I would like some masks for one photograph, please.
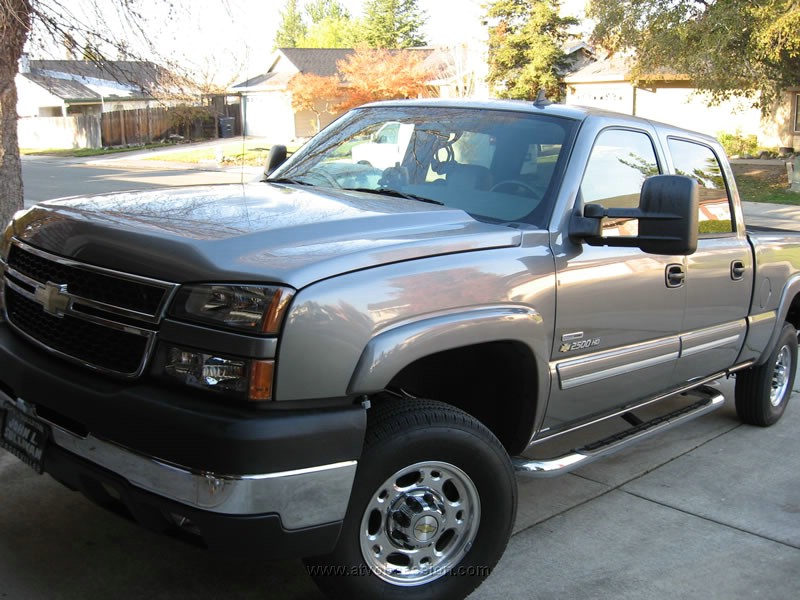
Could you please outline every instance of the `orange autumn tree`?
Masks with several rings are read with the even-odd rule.
[[[390,50],[363,47],[358,49],[336,64],[340,75],[324,76],[304,72],[293,77],[288,86],[292,99],[292,106],[295,111],[311,111],[316,117],[317,132],[321,127],[322,114],[335,114],[369,102],[394,99],[413,98],[432,95],[432,89],[425,83],[432,77],[424,65],[427,53],[416,50]]]
[[[321,127],[321,116],[325,113],[331,114],[338,109],[338,104],[341,99],[339,93],[340,79],[336,76],[323,76],[307,73],[299,74],[292,78],[288,85],[288,89],[291,93],[292,108],[296,111],[310,111],[316,116],[315,128],[318,132]]]
[[[368,102],[393,99],[412,98],[431,95],[431,90],[427,84],[429,75],[423,65],[426,54],[417,50],[394,50],[375,48],[358,48],[350,55],[337,63],[345,87],[342,91],[345,98],[336,108],[343,111]]]

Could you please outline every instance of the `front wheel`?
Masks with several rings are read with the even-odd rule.
[[[323,592],[334,598],[422,599],[426,600],[465,598],[491,571],[504,551],[514,523],[517,498],[516,481],[507,453],[491,432],[463,411],[439,402],[416,400],[383,403],[370,410],[367,435],[350,502],[338,545],[330,555],[306,560],[309,572]]]
[[[797,366],[798,351],[797,332],[792,324],[784,323],[778,342],[766,363],[737,373],[735,389],[735,403],[737,414],[744,423],[765,427],[776,423],[782,416],[791,395]]]

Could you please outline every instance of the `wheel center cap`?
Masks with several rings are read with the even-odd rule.
[[[434,538],[439,529],[439,524],[435,517],[430,515],[426,515],[416,521],[413,528],[414,537],[420,542],[427,542]]]
[[[432,490],[425,488],[416,488],[403,493],[392,506],[387,515],[387,532],[394,543],[406,549],[413,549],[425,547],[435,542],[446,526],[447,518],[445,513],[443,500]]]

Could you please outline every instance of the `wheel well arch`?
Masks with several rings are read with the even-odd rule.
[[[793,325],[796,329],[800,330],[800,293],[795,295],[789,307],[785,320]]]
[[[481,422],[491,430],[511,455],[519,454],[528,444],[537,410],[537,377],[534,355],[529,347],[519,341],[507,340],[486,342],[445,350],[417,359],[394,376],[388,386],[388,390],[421,398],[437,400],[460,408]]]
[[[783,288],[779,304],[776,311],[776,318],[773,324],[772,331],[769,338],[763,346],[763,350],[760,355],[755,361],[755,365],[763,365],[768,359],[771,353],[778,341],[784,322],[790,323],[800,332],[800,274],[794,274],[786,283]]]

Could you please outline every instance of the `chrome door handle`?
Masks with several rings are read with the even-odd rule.
[[[682,265],[678,264],[671,264],[666,267],[666,286],[669,288],[677,288],[682,286],[685,280],[686,274]]]
[[[732,280],[736,281],[744,279],[743,278],[746,270],[743,261],[739,260],[736,260],[731,263],[730,271]]]

